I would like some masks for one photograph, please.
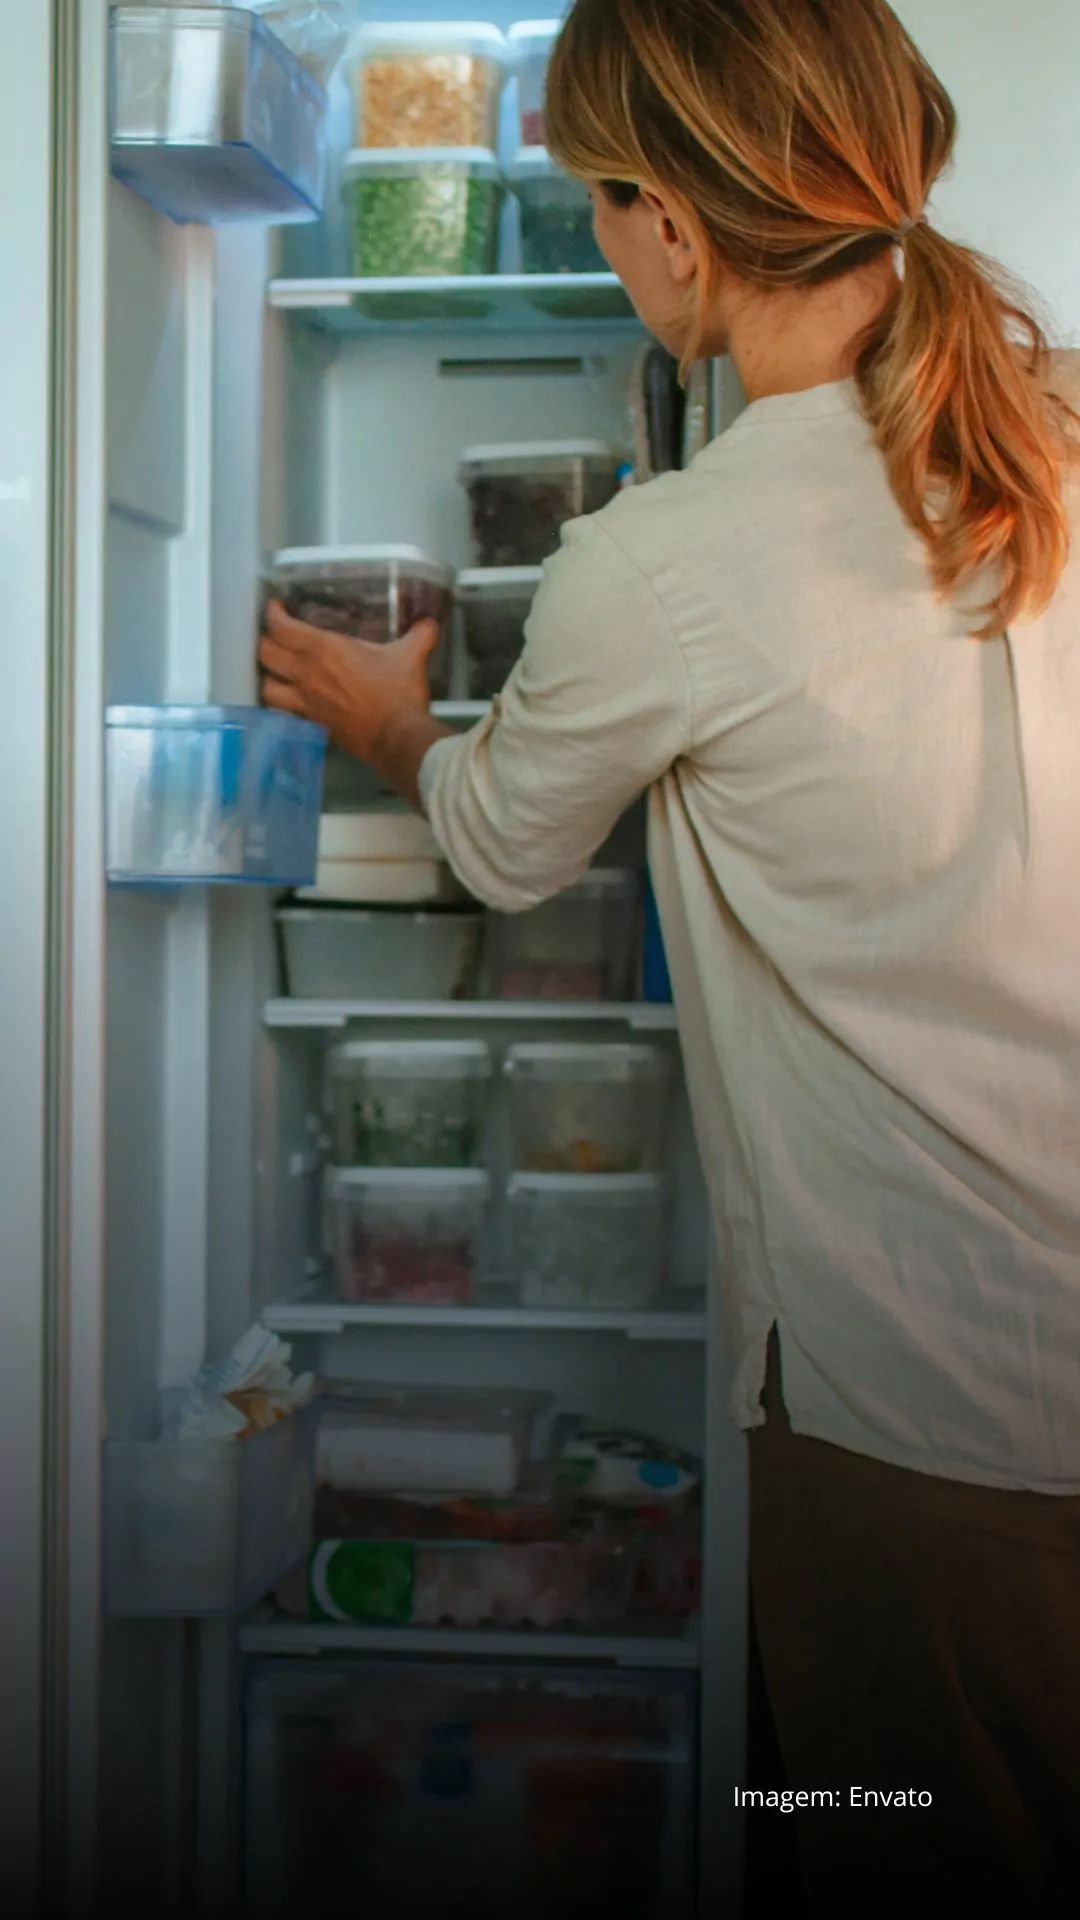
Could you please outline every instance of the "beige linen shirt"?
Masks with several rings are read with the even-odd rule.
[[[900,514],[850,382],[757,402],[685,472],[623,494],[605,512],[570,525],[536,599],[523,658],[485,725],[433,747],[421,771],[424,806],[453,870],[472,892],[498,910],[521,911],[577,879],[629,803],[649,787],[649,850],[735,1339],[734,1418],[759,1425],[767,1334],[777,1323],[793,1429],[886,1462],[976,1484],[1080,1492],[1080,555],[1046,615],[989,644],[971,639],[962,613],[934,599],[923,548]]]

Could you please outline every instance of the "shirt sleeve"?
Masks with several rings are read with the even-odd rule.
[[[463,737],[440,741],[428,751],[421,770],[419,795],[435,835],[457,879],[477,898],[499,912],[522,912],[578,880],[629,805],[688,749],[691,729],[691,691],[681,649],[651,585],[599,519],[574,522],[564,532],[564,546],[547,567],[529,620],[523,655],[484,723]]]

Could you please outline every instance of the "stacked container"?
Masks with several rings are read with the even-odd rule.
[[[529,20],[513,25],[508,34],[510,62],[517,79],[518,97],[519,143],[524,148],[543,146],[545,137],[544,122],[544,105],[548,63],[562,23],[557,20]]]
[[[458,577],[456,597],[461,614],[467,664],[469,700],[488,701],[501,692],[523,649],[525,625],[542,578],[541,567],[506,567],[464,570]]]
[[[587,186],[559,169],[543,146],[523,146],[507,170],[508,182],[519,204],[522,269],[526,274],[579,274],[606,273],[609,269],[595,239],[592,202]]]
[[[621,869],[591,869],[578,883],[538,907],[519,915],[489,915],[487,947],[488,988],[491,998],[512,1001],[631,1001],[636,991],[636,959],[640,946],[640,885],[634,872]]]
[[[539,566],[558,550],[562,527],[570,520],[599,511],[619,492],[620,453],[601,441],[586,440],[475,446],[463,451],[458,474],[469,496],[471,529],[476,565],[482,568]]]

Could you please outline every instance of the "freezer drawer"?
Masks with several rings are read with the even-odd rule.
[[[170,219],[212,224],[257,220],[276,224],[317,218],[323,202],[327,96],[299,62],[257,16],[240,7],[170,6],[115,6],[110,16],[111,157],[113,174]]]
[[[252,1666],[246,1691],[246,1871],[249,1920],[282,1920],[302,1912],[333,1920],[536,1920],[592,1920],[606,1912],[625,1920],[690,1920],[693,1907],[696,1683],[692,1675],[610,1674],[595,1669],[360,1661],[350,1663],[264,1662]]]

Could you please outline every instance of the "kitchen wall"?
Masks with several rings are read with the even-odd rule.
[[[893,0],[894,8],[954,97],[961,121],[955,170],[935,195],[934,210],[944,231],[992,253],[1038,290],[1062,344],[1080,345],[1080,7],[1077,0]]]

